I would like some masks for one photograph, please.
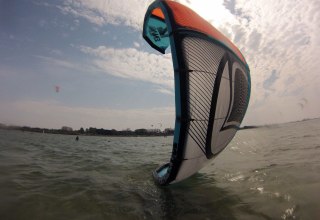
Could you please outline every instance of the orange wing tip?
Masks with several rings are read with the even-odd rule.
[[[154,16],[155,16],[164,20],[165,18],[165,17],[161,9],[160,8],[160,7],[153,9],[151,14]]]

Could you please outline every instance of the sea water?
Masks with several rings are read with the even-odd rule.
[[[320,219],[320,119],[311,120],[239,131],[234,139],[227,147],[212,163],[190,178],[178,184],[166,187],[158,187],[152,180],[152,171],[160,165],[169,161],[172,145],[172,137],[131,137],[81,136],[78,142],[73,136],[0,130],[0,219],[6,220],[15,219],[120,219],[232,219]]]

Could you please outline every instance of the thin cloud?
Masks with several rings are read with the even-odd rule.
[[[234,0],[217,1],[213,3],[219,8],[219,13],[213,13],[205,7],[201,7],[206,3],[201,2],[180,0],[180,2],[190,7],[210,22],[236,43],[248,61],[252,76],[252,92],[250,106],[268,108],[273,105],[274,99],[280,99],[282,104],[279,111],[284,112],[288,105],[297,101],[290,96],[304,96],[315,101],[314,92],[306,88],[314,88],[319,84],[318,67],[320,52],[320,38],[318,34],[320,30],[320,3],[315,0],[306,0],[298,2],[272,0],[267,2],[256,1]],[[165,89],[173,87],[171,59],[161,56],[139,51],[132,48],[124,49],[107,48],[103,47],[91,48],[82,47],[82,51],[95,57],[92,63],[103,71],[120,77],[129,78],[163,85]],[[97,1],[86,3],[82,2],[78,5],[68,3],[64,5],[73,9],[80,16],[99,15],[102,19],[97,21],[97,25],[108,24],[129,26],[141,31],[144,12],[147,6],[146,2],[134,12],[126,10],[125,17],[122,16],[123,12],[117,3],[110,3],[109,7],[114,9],[112,13]],[[153,66],[165,66],[162,70]],[[166,65],[154,65],[160,63]],[[274,74],[273,70],[278,70]]]
[[[308,113],[314,114],[320,110],[318,99],[320,78],[318,72],[320,49],[320,24],[320,2],[316,0],[304,0],[296,2],[287,0],[282,1],[272,0],[268,1],[242,0],[193,1],[187,0],[178,0],[197,12],[234,41],[247,59],[251,72],[252,90],[249,111],[247,117],[252,117],[253,122],[260,116],[262,121],[267,121],[271,118],[280,121],[284,117],[280,115],[292,110],[292,118],[301,116],[301,111],[297,112],[287,106],[298,107],[296,103],[304,96],[309,100],[309,106],[314,109]],[[129,79],[140,80],[154,84],[160,85],[159,92],[172,91],[173,85],[173,74],[171,58],[166,55],[162,56],[141,51],[143,44],[138,48],[136,42],[132,42],[133,48],[118,49],[114,48],[85,46],[80,47],[81,51],[90,56],[90,63],[93,68],[108,74]],[[61,12],[71,15],[82,22],[81,18],[91,22],[98,29],[108,24],[125,26],[141,32],[143,17],[147,7],[151,1],[136,0],[130,1],[107,1],[97,0],[87,1],[83,0],[77,1],[66,0],[63,4],[58,7]],[[277,104],[278,112],[268,114],[268,108]],[[67,63],[57,61],[52,63],[69,68]],[[217,7],[207,7],[212,3]],[[217,9],[217,13],[213,13],[213,9]]]
[[[159,55],[148,53],[149,52],[140,51],[135,48],[127,48],[123,49],[109,48],[102,46],[95,48],[85,46],[81,46],[80,49],[82,52],[92,56],[92,65],[104,72],[119,77],[131,79],[144,81],[163,86],[166,90],[169,88],[173,88],[173,69],[171,57],[171,54]]]
[[[108,24],[117,25],[123,25],[131,27],[138,30],[142,30],[142,24],[145,12],[147,7],[152,1],[152,0],[143,1],[139,0],[132,0],[129,2],[125,0],[110,1],[100,0],[93,0],[89,1],[83,0],[75,1],[69,0],[65,0],[63,5],[58,7],[63,13],[67,14],[71,14],[77,17],[81,17],[96,25],[101,26]]]
[[[72,62],[71,62],[64,60],[58,59],[51,57],[44,56],[38,55],[33,56],[37,58],[38,58],[43,61],[49,64],[50,65],[54,66],[58,66],[71,69],[75,69],[77,70],[81,69],[78,65]]]
[[[172,95],[173,97],[174,94],[173,89],[171,90],[163,88],[157,88],[156,91],[157,91],[164,94],[168,95]]]
[[[287,1],[270,1],[266,2],[256,1],[232,0],[225,0],[224,5],[234,16],[236,22],[231,24],[225,24],[224,29],[233,35],[233,40],[241,50],[248,61],[251,72],[252,92],[249,109],[254,107],[255,117],[257,117],[256,113],[260,111],[265,121],[274,116],[279,120],[283,120],[282,116],[276,114],[268,116],[262,109],[268,109],[276,103],[279,103],[279,112],[284,112],[288,111],[288,106],[296,107],[297,100],[302,96],[307,97],[315,103],[316,99],[314,91],[309,88],[315,88],[320,82],[317,77],[320,52],[320,38],[318,34],[320,31],[319,18],[320,20],[320,5],[318,1],[310,0],[297,2]],[[295,112],[297,117],[301,117],[300,112]]]
[[[276,70],[272,70],[271,74],[270,75],[263,83],[263,87],[266,89],[270,89],[270,88],[279,78],[279,76],[277,75],[279,75]]]
[[[59,59],[58,59],[51,57],[39,55],[35,55],[34,57],[39,58],[41,60],[46,61],[44,62],[51,64],[49,65],[59,66],[72,69],[76,69],[80,68],[76,65],[74,63]]]
[[[133,43],[136,48],[139,48],[140,46],[141,45],[137,42],[135,42]]]
[[[35,55],[33,56],[41,60],[47,64],[49,68],[56,67],[58,66],[59,67],[81,71],[87,70],[88,71],[97,71],[98,69],[93,66],[85,65],[81,63],[69,61],[61,59],[45,56],[39,55]]]
[[[3,103],[0,107],[0,122],[7,124],[25,125],[30,126],[48,128],[60,128],[63,126],[69,126],[78,129],[81,127],[93,127],[109,129],[117,129],[119,130],[129,128],[133,129],[150,127],[150,123],[161,123],[165,129],[165,127],[173,127],[174,119],[174,107],[151,108],[131,109],[101,108],[93,108],[77,107],[65,105],[56,101],[34,101],[27,100],[23,101]]]

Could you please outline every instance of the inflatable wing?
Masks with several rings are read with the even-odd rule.
[[[228,39],[211,25],[193,11],[182,4],[173,1],[164,0],[156,1],[149,6],[144,19],[143,34],[144,39],[155,49],[163,54],[170,45],[174,69],[174,78],[176,113],[173,148],[170,162],[160,167],[154,171],[153,175],[157,183],[164,185],[178,182],[194,174],[222,151],[234,137],[244,117],[249,101],[251,86],[249,68],[243,56],[237,47]]]

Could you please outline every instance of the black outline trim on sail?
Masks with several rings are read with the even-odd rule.
[[[212,152],[211,148],[212,132],[215,118],[215,114],[216,110],[218,96],[219,94],[220,84],[222,77],[223,72],[228,61],[230,62],[229,56],[227,52],[226,52],[220,62],[216,76],[216,78],[214,84],[214,90],[213,90],[211,103],[209,119],[207,132],[206,143],[206,157],[209,159],[213,157],[214,155]]]

